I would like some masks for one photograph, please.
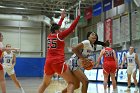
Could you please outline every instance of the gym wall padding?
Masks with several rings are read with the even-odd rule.
[[[17,58],[16,61],[15,70],[17,78],[18,77],[42,77],[44,72],[44,68],[45,58]]]

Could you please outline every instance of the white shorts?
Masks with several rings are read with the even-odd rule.
[[[71,71],[76,71],[74,70],[80,69],[80,67],[78,63],[78,58],[76,57],[72,57],[65,63],[67,63]]]
[[[132,73],[136,72],[136,66],[128,66],[127,69],[127,74],[134,74]]]
[[[15,72],[14,68],[11,68],[11,66],[7,66],[3,65],[4,73],[6,74],[7,73],[10,77],[10,75],[15,74]]]

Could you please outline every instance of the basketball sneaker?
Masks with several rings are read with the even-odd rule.
[[[128,88],[124,91],[127,92],[131,91],[130,90],[130,88]]]
[[[135,91],[138,91],[138,86],[135,86]]]
[[[20,88],[21,92],[21,93],[25,93],[24,89],[22,87]]]
[[[112,93],[118,93],[117,87],[116,89],[113,89]]]
[[[63,93],[61,91],[57,91],[54,93]]]

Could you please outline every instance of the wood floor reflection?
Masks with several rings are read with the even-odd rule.
[[[42,78],[28,77],[30,78],[26,77],[28,78],[18,78],[18,79],[20,82],[25,91],[25,93],[37,93],[38,86],[39,86],[42,80]],[[49,89],[46,89],[45,93],[55,93],[56,91],[60,91],[66,87],[66,85],[65,81],[61,79],[62,80],[55,80],[53,79],[49,87],[47,88]],[[90,82],[89,85],[88,89],[88,93],[104,93],[104,91],[102,83],[96,82],[98,83],[94,82]],[[21,93],[15,86],[11,79],[7,78],[6,79],[7,93]],[[118,85],[117,88],[118,86],[118,91],[114,93],[140,93],[138,90],[138,92],[134,92],[134,89],[136,88],[132,87],[131,86],[131,91],[129,92],[123,92],[126,90],[127,86],[125,85]],[[111,85],[110,89],[108,89],[106,93],[112,93],[112,87]],[[79,90],[75,90],[75,93],[81,93],[80,90],[82,88],[77,89]],[[139,89],[140,91],[140,88]],[[1,93],[1,90],[0,92]]]

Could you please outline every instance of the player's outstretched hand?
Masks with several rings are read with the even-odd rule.
[[[78,10],[78,16],[82,15],[81,14],[81,12],[79,8]]]
[[[65,18],[66,16],[65,9],[64,9],[61,14],[61,18]]]
[[[16,50],[20,50],[20,48],[13,48]]]
[[[12,49],[16,52],[20,51],[20,48],[14,48]]]

